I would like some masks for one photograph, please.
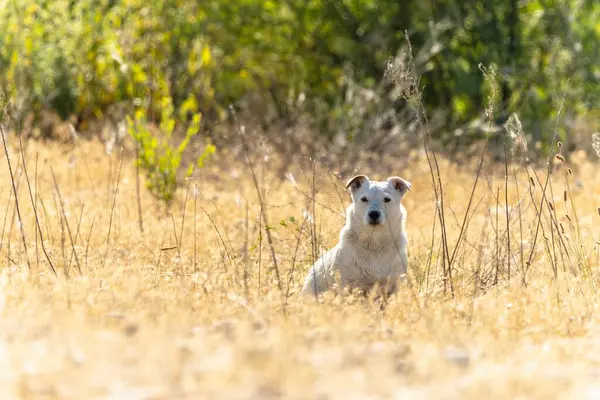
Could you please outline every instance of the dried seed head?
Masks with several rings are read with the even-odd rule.
[[[535,187],[535,182],[533,178],[533,177],[530,176],[529,179],[530,179],[530,183],[532,187]]]
[[[572,222],[572,221],[571,217],[567,214],[565,214],[565,218],[566,217],[568,221]]]
[[[551,210],[554,211],[554,207],[552,203],[553,202],[548,201],[548,205]]]
[[[566,203],[567,201],[567,192],[565,189],[563,193],[563,198]]]
[[[562,162],[565,163],[565,161],[564,157],[560,154],[556,154],[556,156],[555,157]]]
[[[567,171],[570,176],[574,175],[573,174],[571,167],[570,169],[569,167]]]

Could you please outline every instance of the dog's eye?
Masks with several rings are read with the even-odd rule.
[[[385,203],[389,203],[391,200],[391,198],[385,198],[384,201]]]
[[[366,203],[367,201],[368,203],[368,199],[366,197],[362,197],[361,200],[361,201]]]

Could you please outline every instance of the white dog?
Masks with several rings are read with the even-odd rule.
[[[371,181],[365,176],[359,174],[348,181],[346,189],[350,188],[352,203],[347,209],[346,222],[340,234],[339,243],[332,249],[326,252],[311,268],[304,282],[302,293],[315,295],[328,289],[334,281],[334,274],[339,271],[342,287],[347,286],[359,288],[366,292],[377,284],[382,288],[387,288],[388,295],[395,291],[398,279],[407,272],[407,238],[405,227],[407,213],[402,203],[403,196],[411,189],[411,183],[399,177],[389,177],[386,182]]]

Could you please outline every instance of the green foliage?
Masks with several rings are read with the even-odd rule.
[[[177,188],[178,176],[182,166],[182,157],[192,138],[199,133],[201,116],[196,112],[185,132],[183,140],[176,146],[172,144],[174,140],[173,135],[176,129],[176,122],[174,118],[174,108],[170,99],[166,98],[161,102],[162,110],[159,127],[154,127],[147,122],[142,109],[135,113],[134,118],[128,117],[127,121],[129,133],[138,146],[138,165],[145,170],[147,187],[154,196],[169,206],[173,199]],[[204,147],[204,152],[196,158],[195,163],[188,164],[186,175],[190,176],[195,166],[202,168],[210,157],[215,151],[215,147],[210,143]]]
[[[49,2],[44,7],[35,2],[5,1],[0,10],[0,28],[3,33],[0,37],[0,69],[3,73],[0,77],[0,88],[17,107],[27,110],[37,110],[43,106],[55,109],[63,118],[75,111],[77,89],[71,79],[71,74],[74,68],[75,43],[69,39],[71,31],[69,26],[58,21],[69,19],[64,6],[67,2]]]
[[[145,108],[147,117],[154,122],[161,116],[160,98],[171,97],[177,121],[186,122],[191,118],[190,107],[202,113],[206,126],[224,119],[230,103],[264,119],[265,124],[276,118],[294,122],[300,116],[309,116],[321,134],[331,137],[334,130],[354,130],[379,109],[370,103],[361,106],[351,94],[366,90],[378,90],[377,100],[387,98],[382,80],[387,62],[406,44],[404,31],[409,31],[422,86],[424,103],[429,114],[443,115],[444,129],[436,134],[449,141],[453,132],[482,116],[487,97],[485,80],[477,66],[497,66],[499,82],[498,125],[515,111],[535,140],[548,141],[556,114],[563,101],[570,112],[581,115],[600,108],[600,3],[593,0],[533,0],[525,2],[514,0],[435,1],[435,8],[419,0],[234,0],[197,1],[193,0],[100,0],[92,2],[65,0],[3,0],[0,15],[0,87],[20,114],[49,107],[65,118],[73,113],[85,120],[103,115],[112,104],[123,102]],[[404,105],[393,104],[398,111]]]

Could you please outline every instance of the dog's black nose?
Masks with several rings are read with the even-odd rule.
[[[378,211],[372,210],[374,211],[369,211],[368,216],[370,220],[370,221],[375,222],[380,218],[381,213]]]

